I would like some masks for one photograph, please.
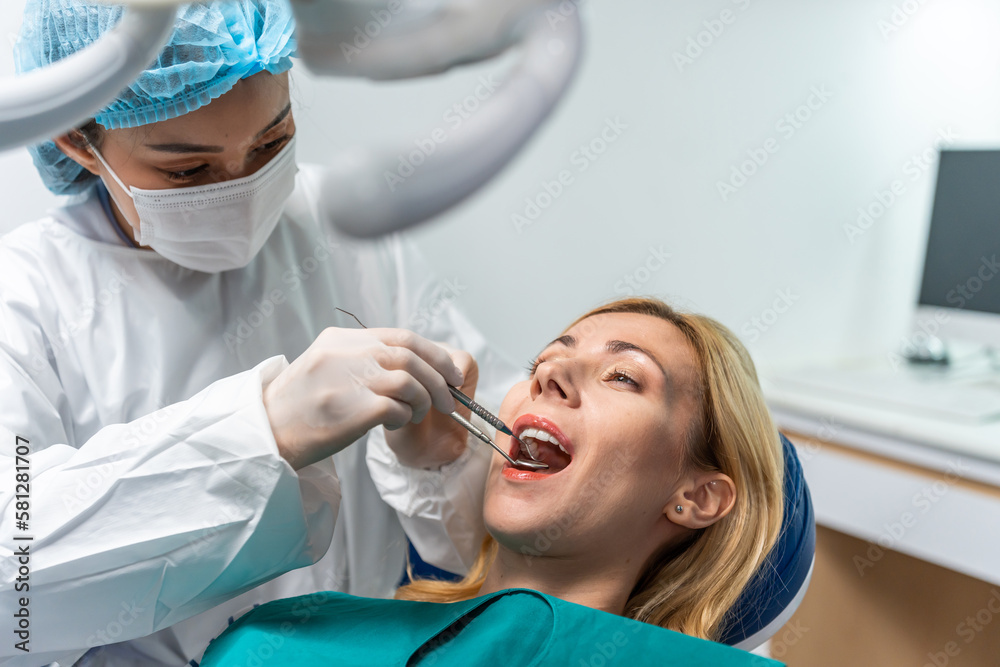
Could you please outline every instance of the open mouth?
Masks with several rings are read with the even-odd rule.
[[[533,471],[540,475],[551,475],[561,472],[571,464],[573,456],[572,444],[556,425],[547,419],[531,415],[524,415],[514,422],[513,432],[524,445],[512,438],[510,455],[515,459],[535,459],[548,465],[548,469]]]

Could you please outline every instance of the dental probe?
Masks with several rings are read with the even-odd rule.
[[[531,453],[525,443],[515,436],[511,430],[497,417],[456,388],[454,386],[448,385],[453,396],[466,407],[468,408],[475,414],[501,432],[509,436],[520,444],[522,451],[526,453],[531,461],[540,462]]]
[[[529,470],[534,470],[547,469],[548,465],[541,462],[521,459],[515,460],[488,437],[489,436],[456,412],[453,412],[449,415],[476,437],[491,446],[505,458],[512,466]]]

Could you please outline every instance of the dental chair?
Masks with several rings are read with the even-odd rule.
[[[768,640],[790,619],[805,595],[813,569],[815,549],[815,521],[809,491],[794,447],[785,436],[781,435],[785,466],[784,495],[784,515],[780,535],[765,564],[745,590],[727,616],[724,633],[719,641],[746,650],[753,650]]]

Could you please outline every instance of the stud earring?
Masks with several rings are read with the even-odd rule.
[[[676,512],[678,513],[682,513],[683,511],[683,506],[681,505],[677,505],[675,508]]]

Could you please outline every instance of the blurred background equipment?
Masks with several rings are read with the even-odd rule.
[[[404,229],[447,210],[489,182],[519,151],[553,110],[575,73],[580,55],[580,24],[575,4],[569,0],[556,3],[546,0],[479,0],[391,3],[368,0],[294,0],[299,55],[310,70],[322,75],[353,76],[383,80],[437,75],[453,67],[497,56],[517,45],[524,45],[518,62],[483,102],[475,117],[446,135],[431,134],[424,141],[375,149],[358,146],[334,156],[324,186],[324,208],[335,225],[355,236],[376,236]],[[159,52],[168,39],[177,0],[123,0],[130,7],[117,27],[96,43],[70,57],[19,77],[0,79],[0,151],[49,138],[83,124],[130,83]]]

